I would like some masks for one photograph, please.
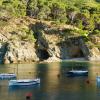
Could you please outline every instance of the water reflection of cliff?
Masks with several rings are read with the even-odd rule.
[[[91,66],[89,68],[89,73],[90,71],[89,75],[91,80],[95,80],[96,78],[96,76],[100,76],[100,62],[91,62]]]
[[[38,74],[38,77],[42,78],[41,79],[40,90],[40,94],[38,99],[41,100],[48,100],[46,99],[51,100],[55,100],[55,99],[57,95],[53,95],[49,97],[47,96],[50,96],[46,94],[48,93],[52,93],[50,94],[55,93],[59,93],[57,92],[58,90],[58,84],[59,86],[58,77],[57,76],[60,70],[59,71],[60,66],[59,68],[59,63],[53,63],[47,64],[49,63],[45,63],[43,64],[38,64],[36,68],[38,68],[36,70]],[[35,94],[35,100],[37,98]]]
[[[36,69],[35,65],[36,67],[35,63],[33,64],[18,64],[6,65],[6,68],[5,66],[6,73],[13,73],[17,74],[17,78],[20,79],[24,78],[24,79],[28,78],[31,79],[36,77]]]
[[[54,63],[48,64],[47,63],[43,64],[37,65],[37,69],[38,77],[42,78],[41,79],[41,83],[43,86],[43,89],[44,87],[45,91],[52,90],[52,89],[53,88],[53,89],[56,88],[57,83],[58,85],[58,80],[57,76],[60,70],[59,69],[59,63]],[[46,83],[44,84],[42,84],[42,83]],[[54,86],[54,87],[50,87],[53,86]]]

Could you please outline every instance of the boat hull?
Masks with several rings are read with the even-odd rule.
[[[88,71],[75,70],[67,72],[67,75],[70,76],[74,77],[75,76],[88,76]]]
[[[33,80],[29,79],[23,79],[21,80],[10,80],[9,82],[9,86],[28,86],[35,85],[40,83],[40,79],[31,79]]]
[[[100,76],[97,76],[96,79],[96,83],[99,88],[100,86]]]
[[[7,73],[9,74],[5,73],[1,73],[3,74],[0,74],[0,79],[9,79],[16,78],[16,74],[11,74]]]
[[[96,80],[99,84],[100,82],[100,77],[98,77],[100,76],[96,77]]]

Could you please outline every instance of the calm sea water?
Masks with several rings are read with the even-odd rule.
[[[27,93],[31,93],[32,95],[31,100],[100,100],[100,86],[99,88],[96,84],[96,78],[97,72],[99,76],[100,74],[100,63],[98,62],[73,62],[69,61],[71,62],[66,62],[50,63],[46,63],[36,64],[38,63],[30,64],[17,64],[19,65],[14,64],[8,65],[0,65],[0,73],[16,73],[18,79],[25,79],[30,78],[30,79],[38,77],[42,80],[41,81],[40,85],[29,87],[10,88],[9,89],[8,82],[10,80],[0,80],[0,100],[26,100],[26,95]],[[89,71],[89,75],[86,77],[67,77],[64,73],[72,69],[86,69]],[[59,73],[60,75],[60,77],[56,77],[58,76]],[[89,83],[87,83],[87,80],[89,80]]]

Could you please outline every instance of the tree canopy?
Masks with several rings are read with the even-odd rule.
[[[61,23],[70,24],[74,25],[82,29],[83,30],[87,30],[91,32],[92,31],[96,29],[100,30],[100,0],[0,0],[0,17],[5,16],[11,16],[18,17],[25,16],[29,16],[33,18],[44,20],[49,20],[56,21]]]

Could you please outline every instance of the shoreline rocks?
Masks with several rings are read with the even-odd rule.
[[[22,63],[41,62],[46,62],[65,61],[76,60],[97,61],[95,60],[100,61],[100,49],[97,47],[90,45],[90,46],[84,41],[84,37],[80,36],[79,37],[79,33],[73,36],[69,34],[68,30],[73,28],[71,26],[69,27],[55,27],[51,24],[49,22],[49,25],[45,22],[38,21],[38,22],[34,19],[28,19],[31,21],[27,22],[23,18],[23,22],[25,23],[21,23],[22,18],[21,20],[20,18],[18,19],[13,19],[13,21],[9,23],[9,26],[4,27],[1,32],[0,35],[0,63],[8,64],[9,63]],[[99,38],[98,36],[98,41],[95,41],[99,43]],[[67,24],[66,26],[68,26]],[[35,38],[35,42],[34,40]]]

